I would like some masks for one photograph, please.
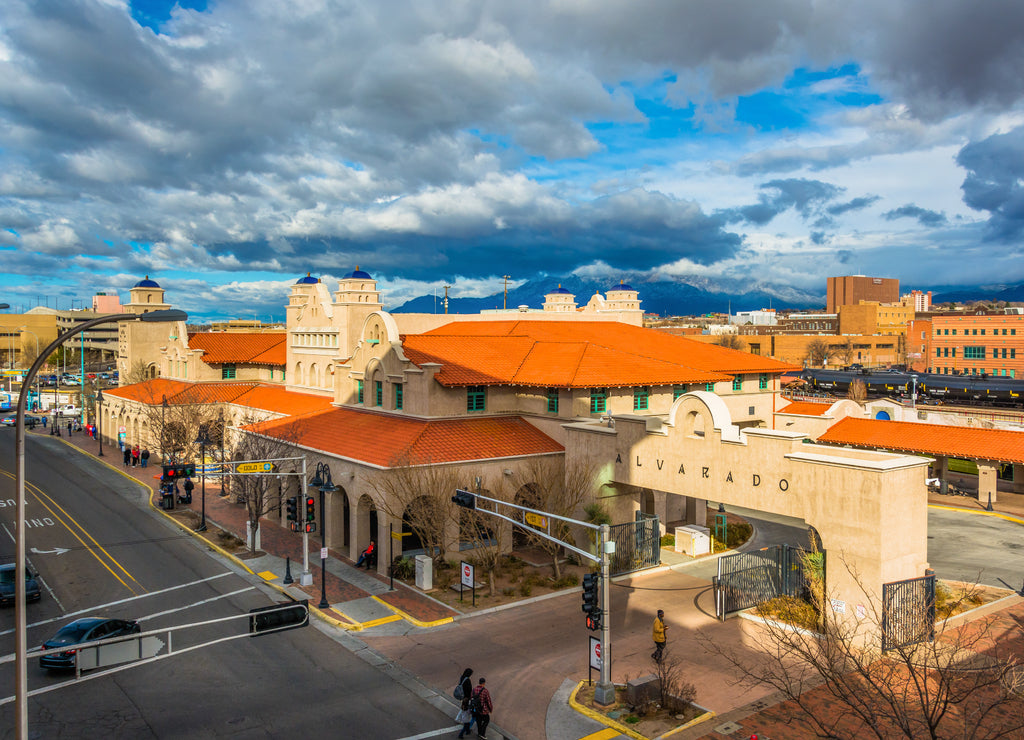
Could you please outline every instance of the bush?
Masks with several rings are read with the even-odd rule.
[[[660,542],[661,547],[674,547],[675,543],[675,538],[674,533],[667,533],[661,537]]]
[[[394,559],[391,566],[391,575],[401,580],[409,580],[413,578],[415,574],[415,563],[413,559],[403,556],[399,556]]]
[[[727,539],[726,543],[729,548],[734,548],[746,542],[752,535],[752,526],[745,521],[740,523],[731,523],[727,524]]]
[[[813,631],[818,630],[819,615],[811,604],[803,600],[787,596],[779,596],[756,607],[756,613],[764,618],[787,623],[794,626]]]
[[[525,579],[520,585],[519,590],[520,595],[524,597],[529,597],[532,593],[532,585],[529,581],[529,579]]]
[[[558,589],[570,588],[579,585],[579,580],[575,573],[570,573],[565,575],[553,583],[553,588]]]

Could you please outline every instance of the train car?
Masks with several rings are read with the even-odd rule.
[[[848,396],[850,385],[856,380],[863,381],[868,397],[910,397],[916,389],[919,400],[931,399],[952,403],[992,406],[1024,406],[1024,380],[1020,379],[974,375],[954,375],[884,371],[848,370],[844,371],[807,369],[800,376],[816,391],[839,397]]]

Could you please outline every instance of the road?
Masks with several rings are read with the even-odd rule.
[[[342,727],[352,737],[403,738],[455,725],[417,694],[415,684],[397,683],[394,676],[340,646],[334,638],[316,627],[226,641],[108,675],[73,682],[73,674],[47,674],[33,662],[29,665],[29,689],[53,689],[29,698],[30,735],[37,737],[70,738],[108,736],[168,738],[181,737],[288,737]],[[201,548],[191,538],[149,510],[138,486],[119,472],[72,450],[55,437],[29,435],[27,450],[27,541],[31,565],[45,583],[42,601],[28,605],[28,643],[31,650],[77,614],[139,619],[145,631],[242,614],[280,599],[260,580]],[[0,430],[0,520],[0,560],[13,560],[14,470],[14,429]],[[175,650],[246,633],[245,618],[173,633]],[[13,653],[13,607],[0,612],[0,654]],[[9,701],[0,708],[0,736],[13,737],[14,705]],[[14,685],[12,664],[0,665],[0,700],[9,699]]]

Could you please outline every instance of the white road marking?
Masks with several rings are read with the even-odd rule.
[[[211,581],[234,574],[229,571],[207,578],[159,590],[88,608],[69,614],[33,623],[26,628],[33,628],[61,620],[65,618],[81,615],[114,606],[173,591]],[[0,631],[0,636],[13,633],[14,629]]]
[[[255,590],[255,587],[250,586],[239,590],[209,598],[187,605],[170,609],[150,615],[138,618],[135,620],[140,622],[171,614],[226,598],[240,594],[249,591]]]
[[[421,740],[447,734],[462,729],[462,724],[456,724],[456,725],[449,727],[423,733],[413,736],[408,736],[404,738],[400,738],[397,740]]]

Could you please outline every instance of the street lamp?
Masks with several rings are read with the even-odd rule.
[[[15,676],[16,706],[16,737],[22,740],[28,739],[27,695],[27,642],[25,590],[25,578],[15,577],[15,593],[16,671]],[[16,551],[15,574],[22,577],[26,567],[25,538],[25,419],[27,394],[21,393],[18,400],[16,428],[16,506],[15,539]],[[66,341],[77,334],[100,324],[134,320],[161,322],[182,321],[187,320],[187,312],[175,309],[168,309],[139,314],[126,313],[103,316],[84,322],[60,335],[38,356],[26,375],[23,384],[30,384],[46,358]],[[8,304],[0,304],[0,309],[7,308]]]
[[[29,333],[34,336],[36,344],[36,356],[39,356],[39,339],[37,334],[27,328],[27,326],[20,327],[20,331]],[[42,409],[42,403],[38,378],[36,379],[36,397],[40,412]],[[23,382],[22,389],[24,389],[25,385]]]
[[[104,456],[102,449],[102,408],[103,400],[102,389],[97,390],[96,402],[98,407],[96,432],[99,443],[99,448],[98,457]]]
[[[328,465],[322,462],[317,464],[311,485],[319,489],[320,493],[321,531],[322,546],[321,551],[321,598],[318,608],[325,609],[330,607],[326,597],[326,555],[327,551],[326,536],[325,493],[339,490],[333,483]]]
[[[161,411],[161,448],[160,446],[161,460],[162,464],[167,464],[167,460],[165,450],[165,416],[169,405],[165,394],[162,396]]]
[[[211,443],[205,422],[201,427],[196,443],[200,445],[201,457],[200,463],[201,491],[201,522],[199,526],[195,531],[199,532],[203,532],[207,530],[205,519],[205,454],[206,446]]]
[[[916,388],[918,377],[916,374],[911,374],[911,378],[913,386],[912,395],[912,408],[916,410]]]

